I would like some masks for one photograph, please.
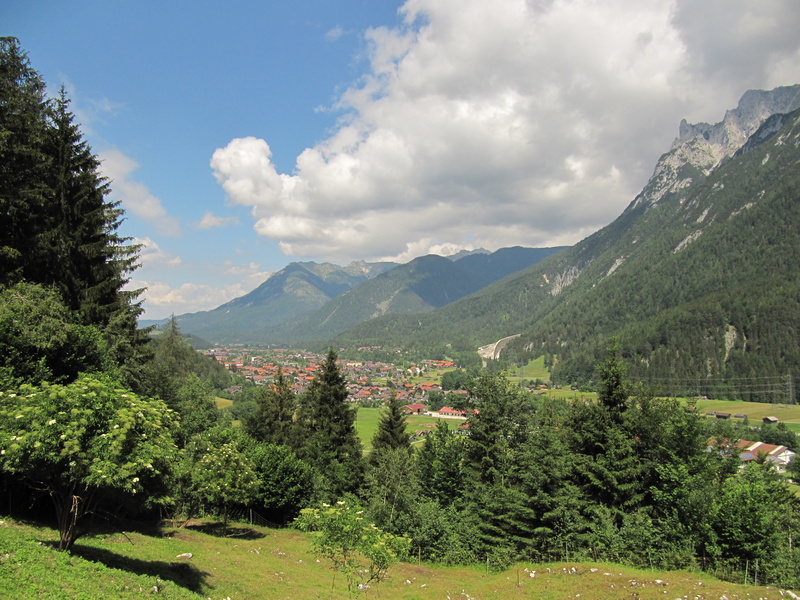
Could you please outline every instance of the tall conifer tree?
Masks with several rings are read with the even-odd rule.
[[[403,449],[410,453],[411,449],[411,445],[409,437],[406,431],[406,424],[402,401],[395,394],[389,402],[387,408],[382,414],[379,422],[378,429],[372,440],[372,451],[370,457],[370,462],[374,462],[373,459],[384,450],[388,450]]]
[[[345,378],[338,366],[336,352],[331,348],[312,382],[300,401],[298,425],[300,446],[298,455],[316,468],[319,482],[316,487],[327,501],[333,500],[344,494],[357,491],[363,479],[363,468],[362,447],[355,430],[356,411],[347,404],[348,395]]]
[[[57,289],[65,305],[79,316],[81,322],[98,328],[104,335],[109,356],[115,363],[131,365],[140,359],[145,337],[137,328],[137,318],[141,311],[137,298],[141,291],[123,290],[137,264],[139,247],[118,234],[123,210],[117,204],[106,200],[109,190],[108,181],[99,173],[100,161],[91,151],[69,109],[69,101],[63,89],[55,100],[48,100],[45,95],[45,85],[14,38],[0,38],[0,286],[24,280]]]
[[[25,269],[37,264],[31,260],[42,229],[42,222],[31,217],[42,213],[47,197],[46,173],[49,167],[49,160],[44,151],[47,126],[48,103],[45,93],[45,84],[38,72],[33,69],[26,54],[22,51],[16,38],[4,37],[0,39],[0,284],[13,284],[26,277]]]

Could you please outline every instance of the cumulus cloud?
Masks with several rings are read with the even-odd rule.
[[[210,211],[205,213],[201,219],[197,224],[197,228],[206,230],[238,224],[239,220],[235,217],[220,217],[213,215]]]
[[[267,141],[251,137],[235,139],[212,155],[211,168],[232,202],[250,207],[257,233],[276,241],[286,255],[340,261],[355,258],[407,258],[444,248],[496,248],[513,245],[541,246],[571,244],[613,220],[644,185],[659,155],[669,147],[682,117],[719,120],[747,89],[800,82],[798,7],[787,1],[767,0],[765,10],[743,0],[714,0],[715,10],[690,0],[656,3],[627,0],[503,1],[488,3],[478,0],[408,0],[401,8],[402,27],[368,29],[369,67],[366,75],[341,95],[335,107],[343,114],[338,127],[324,140],[299,154],[293,174],[278,173]]]
[[[229,260],[214,264],[208,263],[194,264],[190,261],[184,262],[180,257],[165,250],[150,238],[135,238],[132,242],[141,245],[139,256],[145,271],[149,274],[146,278],[131,280],[124,288],[129,291],[144,289],[141,299],[148,319],[158,319],[167,317],[171,314],[182,314],[210,309],[246,294],[265,281],[273,273],[263,270],[257,262],[235,263]],[[182,283],[170,282],[177,273],[199,269],[208,274],[213,274],[214,284]]]
[[[165,267],[172,268],[181,266],[183,263],[182,257],[167,252],[161,248],[159,244],[147,236],[146,238],[133,238],[132,243],[142,246],[139,253],[140,260],[144,266],[153,267]]]
[[[149,318],[163,318],[172,314],[182,314],[210,309],[209,307],[218,306],[242,295],[247,292],[238,284],[221,287],[189,283],[173,286],[160,281],[152,282],[141,281],[136,283],[147,289],[144,295],[144,302]]]
[[[180,226],[178,220],[168,214],[160,199],[154,196],[144,184],[135,180],[132,176],[139,165],[132,159],[116,149],[112,149],[100,154],[102,173],[111,180],[110,200],[120,200],[126,211],[154,225],[161,235],[176,236],[180,234]]]

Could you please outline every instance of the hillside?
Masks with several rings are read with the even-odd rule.
[[[296,531],[234,525],[230,530],[231,537],[218,536],[208,523],[182,529],[166,529],[147,533],[93,534],[77,545],[74,554],[59,553],[46,546],[57,535],[50,530],[5,520],[0,523],[0,587],[6,596],[21,600],[46,597],[56,599],[113,597],[136,598],[155,596],[168,599],[235,598],[267,599],[280,598],[349,598],[340,575],[331,590],[332,575],[326,564],[315,561],[307,536]],[[566,562],[544,565],[521,563],[504,572],[487,574],[484,567],[451,567],[403,563],[391,566],[387,580],[360,594],[392,600],[453,597],[509,600],[535,598],[550,600],[579,596],[590,598],[635,596],[644,599],[693,597],[718,598],[756,597],[771,600],[787,597],[778,588],[722,582],[703,573],[647,571],[605,563]],[[183,553],[192,553],[192,558],[175,558]]]
[[[679,137],[658,162],[651,180],[618,219],[568,250],[445,308],[412,318],[384,317],[349,330],[339,337],[339,342],[402,344],[410,347],[467,338],[475,347],[517,333],[524,334],[507,349],[507,357],[520,360],[543,354],[557,357],[553,376],[562,383],[588,380],[610,337],[618,337],[634,377],[686,390],[746,377],[798,374],[799,271],[793,263],[800,250],[798,187],[800,176],[800,124],[795,110],[800,106],[800,85],[768,92],[750,92],[716,125],[681,123]]]
[[[434,255],[420,257],[351,288],[316,311],[296,320],[260,333],[260,339],[288,343],[328,339],[357,324],[387,314],[415,314],[427,312],[454,302],[508,275],[534,264],[566,248],[563,247],[545,248],[527,248],[516,247],[500,249],[493,253],[468,254],[457,260]]]
[[[248,336],[254,327],[263,329],[288,321],[318,308],[348,289],[379,274],[396,267],[395,263],[368,263],[358,260],[345,267],[329,263],[301,262],[292,263],[269,277],[265,282],[249,293],[209,311],[181,315],[175,317],[183,332],[214,342],[223,341],[231,342],[252,341]],[[163,323],[143,321],[142,326]]]
[[[325,263],[321,264],[313,262],[293,263],[273,275],[253,291],[210,311],[176,316],[182,331],[215,343],[293,343],[328,339],[361,322],[385,314],[413,314],[430,311],[458,300],[506,276],[538,262],[564,248],[530,248],[512,247],[493,252],[466,253],[455,259],[432,255],[420,257],[406,264],[355,262],[346,267]]]

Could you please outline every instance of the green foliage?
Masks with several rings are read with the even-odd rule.
[[[441,384],[442,390],[447,391],[468,389],[472,382],[473,378],[466,370],[460,369],[448,371],[442,375]]]
[[[409,450],[405,448],[385,448],[375,454],[371,454],[363,493],[367,501],[368,512],[377,525],[383,529],[395,533],[407,532],[415,520],[415,505],[419,500],[417,475],[413,458]]]
[[[283,445],[290,445],[294,444],[295,428],[295,418],[297,407],[297,398],[292,386],[292,381],[284,376],[280,370],[271,386],[257,389],[255,399],[256,409],[245,415],[243,422],[244,430],[255,439],[262,442]]]
[[[280,445],[260,443],[248,450],[247,455],[251,461],[258,482],[258,486],[253,506],[265,515],[270,521],[280,524],[287,523],[296,517],[302,508],[308,506],[313,496],[313,473],[311,468],[297,457],[289,448]]]
[[[356,491],[361,485],[364,468],[361,443],[355,430],[355,409],[347,404],[348,395],[345,379],[338,366],[336,352],[330,349],[320,369],[299,401],[297,424],[297,436],[294,443],[299,457],[315,468],[315,488],[322,498],[330,501],[347,493]]]
[[[212,447],[197,462],[192,474],[194,486],[201,498],[210,505],[222,508],[224,525],[227,525],[227,516],[230,508],[237,505],[246,505],[255,499],[258,481],[251,462],[240,450],[235,442],[230,442],[220,446]]]
[[[372,450],[370,456],[371,461],[375,460],[382,452],[390,450],[403,450],[410,455],[411,447],[410,439],[406,429],[406,416],[404,410],[404,403],[395,395],[390,400],[380,419],[377,432],[372,440]]]
[[[114,489],[130,494],[141,494],[158,487],[159,481],[176,455],[172,434],[176,416],[160,401],[142,398],[107,381],[84,375],[69,385],[42,384],[39,388],[23,384],[17,391],[0,392],[0,467],[7,472],[21,476],[35,489],[49,495],[54,500],[61,536],[60,549],[70,549],[78,535],[77,521],[93,510],[97,495]]]
[[[181,443],[185,443],[188,438],[213,426],[217,420],[219,415],[213,400],[215,389],[228,386],[232,380],[232,375],[225,370],[224,366],[194,350],[180,331],[174,317],[163,329],[155,333],[150,343],[153,357],[141,368],[136,388],[142,393],[163,399],[169,407],[180,413],[183,425],[180,438]]]
[[[426,498],[435,502],[442,507],[447,507],[464,495],[466,483],[463,468],[466,441],[464,437],[453,434],[445,421],[439,421],[434,430],[428,436],[425,443],[416,455],[421,493]]]
[[[110,188],[99,172],[100,162],[85,142],[69,108],[69,101],[64,90],[53,100],[46,99],[44,83],[14,38],[0,38],[0,205],[0,287],[26,281],[57,290],[63,304],[73,315],[69,323],[96,327],[104,337],[106,360],[118,368],[118,375],[129,385],[134,383],[133,376],[143,358],[144,334],[137,330],[137,317],[142,311],[136,300],[141,291],[122,291],[137,263],[139,247],[117,233],[123,213],[117,204],[105,201]]]
[[[181,420],[180,433],[179,437],[182,444],[195,435],[212,428],[219,421],[219,412],[213,400],[213,393],[209,385],[200,380],[197,375],[191,374],[184,381],[182,386],[177,390],[176,399],[176,408]]]
[[[359,589],[382,580],[392,564],[405,558],[408,554],[409,542],[407,538],[386,533],[375,526],[366,522],[363,517],[364,511],[357,505],[341,500],[332,505],[323,504],[322,508],[312,508],[304,509],[296,520],[297,527],[302,530],[312,532],[313,537],[312,542],[315,554],[330,561],[334,570],[346,577],[348,590],[353,594]],[[334,574],[332,589],[335,584]]]
[[[56,292],[33,284],[20,283],[5,289],[0,289],[0,389],[11,389],[23,383],[39,384],[45,381],[60,383],[72,381],[77,377],[79,372],[94,372],[110,369],[105,353],[106,346],[99,331],[93,327],[80,324],[76,316],[64,306]]]

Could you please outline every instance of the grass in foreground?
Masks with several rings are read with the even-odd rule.
[[[48,545],[58,538],[54,530],[6,520],[0,524],[0,588],[2,596],[19,600],[38,598],[66,599],[127,598],[150,596],[172,599],[281,599],[348,598],[341,575],[332,590],[332,572],[311,555],[307,535],[293,530],[278,530],[233,526],[225,538],[217,524],[205,522],[191,528],[162,530],[151,535],[133,532],[95,535],[78,541],[73,555],[58,553]],[[780,589],[725,583],[699,573],[646,571],[611,564],[565,563],[544,565],[520,564],[500,574],[488,574],[479,567],[441,567],[403,563],[390,568],[388,579],[369,590],[357,593],[359,597],[387,600],[469,599],[482,600],[637,598],[641,599],[712,598],[777,600],[782,597]],[[192,553],[192,558],[176,558],[182,553]]]

